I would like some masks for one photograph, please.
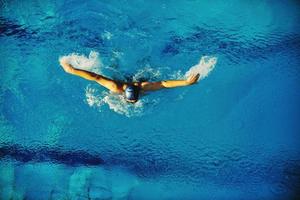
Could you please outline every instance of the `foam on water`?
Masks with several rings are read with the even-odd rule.
[[[150,67],[152,66],[147,65],[147,66],[137,71],[134,75],[132,79],[137,82],[142,80],[153,81],[157,81],[160,77],[161,79],[161,69],[155,69]]]
[[[137,102],[133,104],[127,102],[124,97],[125,96],[117,94],[107,91],[102,91],[90,85],[88,85],[85,90],[86,100],[89,106],[98,108],[100,112],[103,110],[103,106],[107,104],[110,109],[119,114],[124,115],[128,117],[137,116],[141,116],[145,114],[146,113],[144,109],[146,104],[152,105],[153,106],[157,104],[159,102],[159,98],[154,99],[150,99],[150,97],[144,97]]]
[[[185,76],[188,77],[192,75],[200,74],[199,80],[201,80],[209,75],[209,74],[214,68],[217,62],[217,58],[216,57],[208,56],[204,56],[200,59],[199,63],[193,66],[186,72]]]
[[[103,64],[99,56],[99,53],[94,51],[91,51],[88,57],[84,56],[77,53],[72,53],[66,56],[64,56],[60,57],[60,61],[64,60],[76,68],[91,71],[97,73],[101,73],[101,69],[103,66]]]
[[[108,91],[103,91],[98,88],[88,85],[85,90],[86,101],[88,105],[92,107],[97,107],[101,111],[103,110],[103,106],[107,104],[110,109],[119,114],[124,115],[128,117],[145,115],[145,105],[151,105],[151,107],[159,103],[161,98],[155,98],[147,96],[143,96],[137,103],[131,104],[127,102],[123,95],[116,94]],[[99,56],[99,52],[91,51],[88,57],[75,53],[69,54],[71,55],[61,57],[60,60],[64,59],[71,64],[76,68],[92,71],[101,74],[104,68],[108,69],[118,76],[120,75],[120,72],[115,69],[111,69],[111,67],[103,65]],[[208,76],[208,75],[213,69],[217,61],[217,57],[207,56],[202,56],[198,64],[193,66],[184,74],[181,70],[170,72],[166,72],[168,74],[167,79],[184,79],[191,75],[200,74],[199,80],[200,80]],[[158,81],[162,79],[162,72],[165,72],[167,70],[164,68],[152,68],[149,64],[143,68],[137,71],[132,77],[132,81],[139,81],[143,80],[152,81]],[[178,98],[175,98],[175,100],[182,99],[185,94],[180,94]],[[125,79],[123,76],[121,79]]]

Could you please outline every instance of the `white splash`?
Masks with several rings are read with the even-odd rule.
[[[97,73],[101,73],[101,69],[103,66],[103,65],[99,56],[99,53],[94,51],[91,51],[88,57],[76,53],[72,53],[66,56],[64,56],[60,57],[60,61],[64,60],[68,63],[75,67],[75,68],[82,69],[90,71]]]
[[[147,66],[137,71],[133,77],[133,81],[138,81],[142,79],[147,79],[145,80],[151,81],[156,80],[161,77],[161,73],[160,69],[155,69],[150,67],[152,66],[147,65]]]
[[[171,76],[169,76],[171,80],[176,80],[185,79],[186,78],[184,74],[183,74],[181,70],[177,70],[179,71],[174,71],[174,72],[169,75]]]
[[[192,66],[185,74],[186,77],[188,77],[192,75],[200,74],[199,80],[200,80],[208,76],[209,74],[214,68],[217,62],[217,58],[216,57],[208,56],[203,56],[197,65]]]
[[[89,86],[87,86],[86,90],[85,88],[86,101],[88,104],[88,105],[92,107],[93,106],[100,107],[105,103],[103,99],[104,96],[101,94],[97,92],[97,90]]]
[[[144,109],[145,105],[148,104],[155,105],[158,103],[158,99],[155,99],[151,100],[148,98],[143,98],[141,99],[137,102],[133,104],[129,103],[125,100],[124,96],[118,94],[112,93],[108,91],[104,91],[100,92],[98,89],[94,88],[90,85],[88,85],[85,91],[86,99],[86,101],[89,106],[98,108],[100,112],[101,112],[104,105],[107,104],[110,109],[119,114],[124,115],[128,117],[137,116],[141,116],[145,114]]]

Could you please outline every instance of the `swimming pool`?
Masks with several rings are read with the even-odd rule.
[[[300,67],[299,3],[295,1],[196,1],[134,1],[118,0],[84,1],[75,0],[71,1],[1,1],[0,24],[0,156],[0,199],[291,199],[300,197],[296,190],[300,187],[300,135],[300,91]],[[92,68],[110,77],[127,80],[131,78],[153,80],[171,79],[181,77],[205,55],[217,59],[215,67],[208,76],[197,84],[189,87],[158,91],[144,95],[141,102],[135,106],[122,103],[119,96],[110,95],[99,85],[65,73],[59,65],[59,57],[71,54]]]

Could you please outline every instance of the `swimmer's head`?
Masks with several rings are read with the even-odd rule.
[[[139,95],[139,87],[132,85],[128,85],[130,86],[127,86],[124,92],[125,97],[126,101],[130,102],[131,103],[136,103],[138,101]]]

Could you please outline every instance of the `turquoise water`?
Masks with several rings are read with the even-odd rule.
[[[300,105],[300,69],[300,24],[300,4],[296,1],[174,1],[78,1],[25,1],[0,1],[0,195],[1,199],[242,199],[299,199],[300,177]],[[130,78],[153,80],[179,78],[204,56],[216,57],[217,63],[212,72],[197,84],[189,87],[158,91],[144,95],[137,106],[123,104],[119,97],[108,93],[99,85],[65,73],[58,64],[59,57],[73,53],[91,58],[84,63],[91,64],[92,69],[111,77],[125,80]]]

